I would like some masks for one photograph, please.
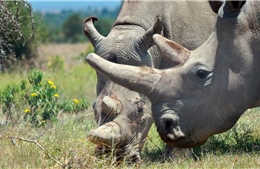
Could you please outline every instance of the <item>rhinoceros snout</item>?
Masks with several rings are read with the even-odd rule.
[[[165,142],[172,142],[180,139],[185,137],[185,136],[181,129],[179,125],[179,119],[177,115],[169,113],[162,115],[160,119],[160,123],[158,127],[158,131],[160,135]]]

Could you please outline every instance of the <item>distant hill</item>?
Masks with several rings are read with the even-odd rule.
[[[40,16],[42,16],[43,20],[47,27],[52,28],[56,28],[60,27],[65,20],[72,15],[76,13],[80,14],[82,18],[85,18],[90,16],[94,16],[100,19],[100,18],[104,18],[114,20],[118,14],[120,8],[118,5],[118,7],[113,9],[109,9],[105,7],[99,10],[98,10],[94,8],[88,7],[88,9],[84,10],[77,10],[79,11],[73,10],[68,10],[64,9],[59,12],[46,12],[38,11],[34,13],[36,13]]]
[[[116,8],[120,6],[121,4],[121,0],[94,0],[83,0],[79,1],[65,0],[49,1],[29,0],[27,1],[31,4],[34,11],[47,12],[59,12],[63,10],[72,10],[76,11],[81,10],[86,10],[90,8],[100,10],[104,8],[110,9],[111,10]]]
[[[117,16],[119,12],[121,5],[121,1],[117,2],[119,3],[114,2],[118,6],[111,5],[113,4],[107,5],[103,4],[97,8],[94,4],[99,4],[102,2],[95,2],[91,6],[89,1],[78,2],[78,5],[73,2],[60,2],[62,1],[55,2],[51,2],[33,1],[32,6],[35,15],[40,19],[40,23],[46,28],[47,36],[51,42],[61,43],[64,42],[74,42],[72,43],[85,41],[88,39],[84,35],[82,31],[82,23],[83,19],[90,16],[94,16],[98,18],[98,22],[95,22],[95,27],[102,35],[106,36],[109,32],[113,23]],[[65,33],[66,29],[68,32],[68,29],[75,34],[74,38],[68,37]],[[43,4],[39,11],[33,3],[38,5]],[[68,25],[64,26],[65,22]],[[81,3],[81,6],[77,6]],[[62,5],[62,7],[57,5]],[[108,4],[108,2],[105,3]],[[70,18],[73,17],[73,19]]]

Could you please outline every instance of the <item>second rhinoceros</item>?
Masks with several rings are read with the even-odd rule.
[[[191,51],[173,41],[159,35],[154,35],[155,44],[159,47],[162,56],[174,65],[178,64],[172,68],[161,70],[148,67],[138,67],[114,64],[106,61],[94,54],[90,55],[87,59],[92,66],[98,71],[112,80],[133,90],[146,94],[152,102],[152,108],[154,120],[161,138],[167,143],[179,147],[192,147],[204,144],[210,136],[226,131],[233,127],[243,113],[248,109],[260,106],[260,78],[259,74],[260,70],[260,28],[260,1],[226,1],[221,7],[218,12],[218,16],[214,30],[208,39],[201,46],[196,49]]]
[[[100,35],[95,28],[93,23],[97,19],[93,17],[87,18],[83,24],[85,34],[90,40],[95,49],[95,53],[107,60],[116,63],[128,65],[143,66],[147,66],[157,68],[168,68],[168,63],[160,57],[159,51],[157,47],[152,45],[152,37],[156,32],[168,38],[178,42],[190,49],[194,49],[203,43],[208,37],[212,31],[214,26],[216,16],[211,7],[218,7],[220,3],[214,3],[206,1],[168,1],[160,0],[156,1],[144,0],[141,1],[131,0],[124,1],[119,14],[110,32],[107,37]],[[97,77],[98,81],[96,87],[97,97],[93,105],[96,123],[99,127],[91,131],[88,135],[90,140],[97,145],[97,152],[114,147],[117,160],[125,157],[129,157],[134,161],[140,161],[140,152],[142,148],[148,132],[153,122],[151,114],[151,103],[147,97],[137,92],[132,91],[111,81],[97,72]]]

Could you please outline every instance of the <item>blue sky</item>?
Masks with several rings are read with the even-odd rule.
[[[121,0],[80,0],[82,1],[77,0],[73,1],[74,0],[27,0],[32,6],[34,10],[38,11],[47,12],[55,12],[60,11],[65,9],[67,10],[71,9],[72,10],[77,10],[86,9],[89,7],[91,7],[97,9],[101,9],[105,7],[112,9],[121,5]]]

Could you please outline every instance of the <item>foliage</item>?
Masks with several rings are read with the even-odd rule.
[[[6,113],[6,122],[9,118],[10,119],[12,120],[13,116],[12,118],[12,105],[13,107],[12,103],[14,102],[16,93],[17,93],[19,89],[18,86],[14,85],[8,85],[0,94],[0,101],[3,105],[2,110],[5,115]]]
[[[70,100],[64,100],[60,105],[59,103],[59,107],[62,111],[63,109],[63,112],[72,113],[78,114],[81,110],[82,111],[86,110],[86,107],[88,107],[88,102],[87,100],[83,98],[84,99],[79,99],[79,100],[74,98],[72,103]]]
[[[23,0],[19,2],[15,1],[11,1],[3,0],[5,1],[0,1],[0,24],[1,22],[0,29],[0,57],[1,59],[6,58],[9,53],[13,52],[14,49],[24,45],[25,42],[33,38],[35,26],[34,23],[34,19],[32,14],[32,10],[30,6],[27,2]],[[23,20],[28,20],[24,24]],[[3,70],[3,66],[1,62],[1,67]]]
[[[53,122],[57,121],[58,116],[57,115],[58,111],[69,112],[73,112],[78,114],[81,111],[85,111],[88,107],[88,102],[83,99],[75,99],[70,101],[58,102],[59,98],[58,88],[51,79],[45,80],[43,78],[42,72],[36,69],[34,69],[28,73],[28,81],[23,79],[19,85],[8,85],[4,90],[0,92],[0,101],[3,113],[7,115],[6,124],[10,120],[14,122],[13,116],[15,111],[18,114],[16,120],[17,121],[21,119],[17,119],[21,117],[26,121],[30,122],[34,126],[44,125],[48,121]],[[70,107],[70,109],[67,108]]]
[[[85,59],[88,54],[90,53],[94,53],[95,52],[94,49],[93,45],[90,43],[88,43],[86,49],[82,52],[79,54],[79,57],[80,59],[84,58],[84,63],[86,60]]]
[[[182,158],[169,161],[163,161],[160,157],[164,144],[158,136],[155,126],[153,125],[148,135],[148,139],[145,143],[145,150],[142,154],[142,163],[137,166],[133,165],[132,166],[124,162],[122,164],[116,165],[112,163],[113,156],[101,157],[97,157],[94,155],[95,145],[90,142],[86,139],[86,135],[91,129],[95,128],[94,116],[92,112],[85,114],[65,114],[63,118],[53,125],[48,125],[44,127],[37,128],[29,127],[25,127],[21,125],[15,128],[1,127],[0,143],[2,152],[0,155],[0,168],[59,168],[59,166],[40,149],[33,143],[17,140],[13,138],[20,137],[30,140],[38,140],[48,153],[58,160],[68,168],[88,168],[105,169],[110,168],[119,169],[140,168],[144,169],[157,168],[174,168],[178,169],[191,168],[259,168],[260,164],[260,151],[248,152],[242,152],[244,151],[225,153],[216,155],[214,152],[217,148],[216,146],[214,150],[209,148],[205,153],[203,157],[196,161]],[[254,138],[259,138],[259,133]]]
[[[50,56],[48,57],[48,61],[47,65],[49,69],[50,69],[54,72],[57,71],[64,70],[64,60],[61,56],[57,55],[53,56],[52,57]]]
[[[3,66],[11,68],[17,67],[17,60],[25,60],[22,64],[27,65],[34,66],[35,62],[34,59],[37,55],[37,46],[39,42],[46,42],[47,39],[46,36],[47,31],[39,16],[33,16],[32,9],[29,3],[23,0],[19,1],[14,1],[16,0],[10,1],[5,0],[0,2],[0,19],[1,23],[0,30],[0,51],[1,49],[0,56],[1,60],[0,62],[1,66],[0,67],[3,68]]]
[[[81,39],[85,36],[82,36],[82,21],[83,19],[79,13],[75,13],[68,17],[68,19],[62,24],[62,28],[64,36],[64,40],[67,42],[71,42],[73,43],[82,41],[85,39]]]
[[[64,10],[58,13],[44,13],[36,12],[36,14],[42,17],[47,29],[48,29],[48,35],[50,42],[62,43],[65,42],[70,43],[74,43],[83,42],[88,40],[84,35],[82,29],[82,23],[84,18],[91,16],[95,16],[99,19],[95,24],[96,28],[101,34],[105,36],[109,33],[113,23],[120,9],[119,7],[114,10],[110,10],[106,8],[104,8],[100,10],[89,8],[87,10],[83,11],[77,11],[77,12],[70,10]]]
[[[103,36],[107,36],[110,31],[110,30],[112,27],[114,21],[108,18],[103,17],[105,18],[100,18],[96,23],[95,21],[95,26],[99,33],[103,35]]]
[[[259,151],[260,149],[260,139],[253,136],[254,129],[252,125],[245,123],[240,123],[236,125],[232,128],[232,129],[222,134],[212,136],[207,142],[206,144],[200,147],[195,148],[194,151],[197,157],[201,157],[209,151],[213,152],[216,155],[222,154],[226,154],[232,152],[232,153],[249,152]]]

